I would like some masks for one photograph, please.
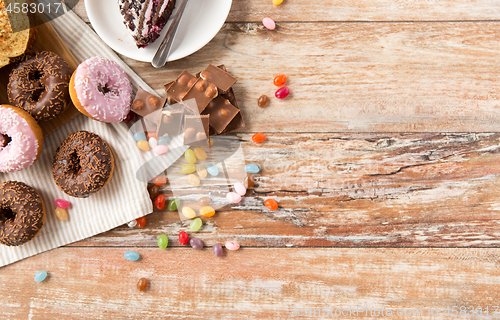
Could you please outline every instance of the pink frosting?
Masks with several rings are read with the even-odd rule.
[[[83,108],[95,119],[104,122],[119,122],[124,120],[129,112],[132,99],[132,86],[125,72],[120,68],[118,64],[108,59],[100,57],[94,57],[86,60],[77,67],[74,80],[76,93],[79,101]],[[110,91],[104,93],[101,90],[105,88]]]
[[[0,107],[0,134],[9,136],[11,139],[10,143],[4,147],[0,147],[0,172],[14,172],[19,171],[31,165],[36,160],[39,144],[35,135],[27,121],[13,110],[5,107]]]

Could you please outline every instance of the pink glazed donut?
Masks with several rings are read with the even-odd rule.
[[[72,100],[75,106],[80,112],[93,119],[98,121],[110,123],[123,121],[129,113],[132,100],[132,86],[125,72],[120,68],[118,64],[108,59],[100,57],[94,57],[86,60],[78,66],[71,78],[69,91]]]
[[[43,134],[41,129],[33,117],[27,112],[19,108],[8,105],[0,105],[0,172],[6,172],[6,173],[19,171],[33,164],[38,158],[42,150],[43,140]]]

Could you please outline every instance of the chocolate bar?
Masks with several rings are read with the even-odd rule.
[[[167,87],[168,83],[165,87],[167,95],[173,100],[177,102],[181,102],[186,94],[189,90],[194,84],[197,78],[195,77],[186,70],[184,70],[178,77],[178,78]]]
[[[202,114],[210,114],[209,122],[210,126],[219,134],[228,126],[233,119],[240,111],[225,98],[220,96],[212,100]]]
[[[139,88],[136,95],[131,107],[131,111],[143,117],[144,117],[151,113],[155,111],[160,110],[164,107],[167,98],[161,98],[146,91],[141,88]]]
[[[183,109],[172,109],[170,110],[163,110],[158,118],[157,126],[157,130],[156,132],[158,137],[161,137],[167,135],[171,137],[180,134],[181,132],[183,116],[184,112]]]
[[[218,93],[217,87],[213,84],[203,79],[199,78],[193,86],[189,90],[182,100],[195,99],[198,109],[199,113],[202,113],[203,111],[213,99],[217,97]]]
[[[209,115],[186,115],[184,118],[184,145],[197,146],[209,146]]]
[[[216,87],[224,92],[226,92],[236,83],[237,79],[232,76],[224,70],[215,66],[211,64],[204,70],[200,73],[200,77],[208,82],[213,83]]]

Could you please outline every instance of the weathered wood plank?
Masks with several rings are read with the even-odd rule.
[[[261,21],[263,17],[269,16],[279,21],[404,21],[487,20],[497,20],[500,15],[500,2],[496,0],[455,0],[421,1],[404,0],[395,2],[388,0],[363,0],[357,1],[335,0],[312,1],[298,0],[286,0],[278,7],[274,6],[270,0],[234,0],[227,22],[254,22]],[[74,11],[86,21],[88,21],[83,4],[85,0],[81,0]]]
[[[251,135],[239,134],[235,144],[242,143],[246,163],[258,163],[263,170],[256,177],[257,184],[253,192],[237,205],[222,207],[213,218],[204,218],[206,224],[198,236],[209,243],[234,239],[246,246],[338,246],[363,247],[499,247],[500,243],[500,160],[499,152],[500,134],[273,134],[269,134],[265,143],[255,145],[251,140]],[[157,236],[164,233],[170,237],[172,245],[179,245],[177,237],[179,231],[188,229],[188,221],[180,221],[178,214],[171,212],[158,212],[147,217],[148,223],[145,229],[121,227],[75,244],[79,246],[156,246]],[[170,185],[176,184],[176,192],[188,186],[183,177],[173,174],[186,162],[182,158],[170,170],[170,184],[165,187],[165,195],[171,199]],[[191,192],[182,199],[195,201],[209,192],[205,188]],[[268,198],[277,199],[281,207],[276,211],[267,210],[262,203]],[[221,151],[215,142],[214,153]],[[218,186],[227,185],[222,178]],[[219,201],[214,204],[221,206],[225,202]]]
[[[386,318],[429,319],[429,309],[439,308],[433,319],[447,319],[444,313],[447,307],[457,306],[458,312],[460,307],[482,307],[482,317],[466,317],[490,319],[499,317],[498,303],[500,296],[498,286],[500,249],[356,249],[338,248],[264,249],[243,248],[239,251],[227,253],[222,259],[214,257],[209,247],[201,251],[185,248],[161,250],[157,249],[135,248],[143,257],[137,262],[126,261],[123,257],[124,248],[60,248],[0,269],[0,276],[5,280],[0,287],[0,299],[5,303],[2,313],[5,318],[54,319],[87,319],[91,315],[93,319],[168,319],[172,318],[191,319],[232,319],[244,317],[248,319],[288,319],[298,310],[327,308],[332,311],[359,307],[397,311],[412,310],[414,316],[394,316]],[[40,284],[33,281],[34,274],[42,269],[49,271],[48,279]],[[148,278],[150,285],[146,292],[139,292],[135,286],[140,277]],[[381,315],[366,316],[361,311],[358,316],[367,319],[380,319]]]

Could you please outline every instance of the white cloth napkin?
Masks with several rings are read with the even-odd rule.
[[[85,116],[79,115],[44,139],[43,151],[39,159],[31,166],[17,173],[0,174],[1,181],[13,180],[23,182],[38,190],[45,204],[46,212],[45,224],[38,236],[26,244],[15,247],[0,245],[0,267],[30,256],[107,231],[153,211],[152,205],[145,183],[136,178],[136,172],[144,163],[152,158],[151,154],[147,154],[137,149],[125,123],[107,124],[92,120]],[[86,130],[96,133],[108,143],[112,149],[115,160],[115,169],[111,180],[105,188],[85,199],[72,198],[64,194],[55,184],[52,176],[51,165],[55,150],[68,135],[78,130]],[[51,22],[65,43],[79,62],[93,56],[103,56],[117,62],[127,73],[135,89],[139,86],[149,91],[155,92],[117,56],[86,24],[71,11]],[[166,168],[180,157],[186,148],[178,139],[173,139],[169,147],[172,151],[161,157],[157,157],[159,166]],[[69,200],[72,206],[67,210],[69,218],[65,221],[59,221],[54,212],[56,207],[54,201],[59,198]]]

